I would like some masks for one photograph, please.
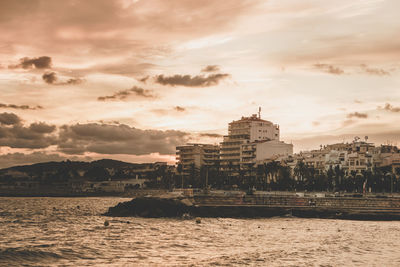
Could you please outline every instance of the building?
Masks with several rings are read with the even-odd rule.
[[[365,171],[371,171],[375,168],[391,166],[394,174],[396,168],[400,167],[400,154],[398,149],[396,146],[386,145],[382,145],[379,147],[375,147],[373,143],[367,142],[368,136],[362,142],[359,137],[355,137],[352,143],[340,143],[323,146],[320,150],[315,150],[303,152],[296,155],[297,161],[303,161],[307,166],[312,167],[319,173],[327,172],[331,168],[333,169],[337,167],[344,171],[347,175],[351,175],[355,173],[361,173]]]
[[[177,152],[176,152],[178,164],[182,165],[183,172],[188,173],[192,167],[199,169],[203,166],[213,166],[219,162],[219,145],[203,144],[186,144],[188,145],[180,146],[176,147]]]
[[[281,141],[275,140],[269,141],[263,141],[250,143],[250,142],[241,145],[240,156],[240,164],[243,165],[249,164],[247,165],[262,164],[267,160],[281,158],[281,157],[286,158],[291,155],[293,155],[293,144],[287,144]]]
[[[278,125],[266,120],[261,119],[260,110],[257,117],[257,113],[249,117],[243,117],[239,120],[233,121],[228,125],[228,135],[224,136],[220,152],[221,170],[228,171],[234,167],[235,169],[252,166],[258,162],[280,155],[293,155],[293,145],[284,143],[280,141],[280,130]]]

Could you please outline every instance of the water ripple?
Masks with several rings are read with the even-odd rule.
[[[203,218],[200,225],[191,220],[135,218],[106,218],[100,215],[109,207],[127,199],[116,198],[0,198],[0,266],[18,265],[39,266],[182,266],[293,266],[400,266],[400,222],[349,221],[293,218],[249,219]],[[105,220],[109,220],[109,226],[104,225]]]

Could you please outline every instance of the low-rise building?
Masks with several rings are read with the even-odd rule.
[[[243,165],[248,165],[261,164],[269,160],[275,160],[282,157],[285,158],[293,155],[293,144],[287,144],[281,141],[275,140],[270,141],[265,141],[242,144],[240,152],[240,163],[243,167]]]
[[[203,144],[186,144],[188,145],[180,146],[176,147],[177,152],[176,153],[177,157],[176,157],[178,165],[181,165],[183,172],[187,173],[192,168],[200,169],[203,166],[212,166],[216,165],[219,161],[219,145]]]

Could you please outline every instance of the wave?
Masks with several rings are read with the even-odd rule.
[[[63,256],[54,252],[45,251],[36,249],[13,248],[0,248],[0,264],[14,264],[24,262],[36,262],[41,261],[56,260],[63,259]]]

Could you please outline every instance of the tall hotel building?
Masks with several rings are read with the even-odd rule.
[[[289,155],[293,154],[293,145],[279,141],[280,137],[280,130],[278,125],[266,120],[261,119],[260,113],[259,111],[258,117],[256,113],[249,117],[243,117],[239,120],[229,123],[228,131],[228,135],[224,136],[223,141],[221,144],[220,152],[221,170],[227,170],[234,165],[239,165],[242,167],[245,165],[252,165],[258,162],[277,155]]]

